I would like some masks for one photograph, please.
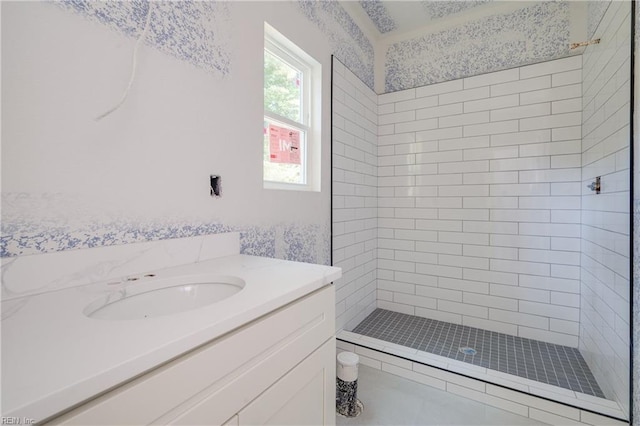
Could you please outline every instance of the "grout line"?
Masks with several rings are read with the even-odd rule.
[[[455,324],[426,318],[422,318],[378,308],[353,329],[355,333],[387,341],[394,344],[405,345],[412,339],[413,343],[410,348],[433,353],[437,355],[456,360],[460,357],[454,345],[464,345],[461,339],[465,338],[468,343],[473,336],[475,349],[487,345],[490,351],[491,341],[494,335],[499,339],[501,335],[509,349],[513,351],[512,359],[516,364],[510,367],[508,351],[504,360],[506,364],[502,369],[500,361],[494,366],[490,356],[488,360],[488,368],[506,373],[513,374],[542,383],[551,384],[546,368],[546,364],[537,341],[490,331],[482,331],[485,338],[482,343],[478,343],[478,328]],[[569,386],[564,388],[596,396],[602,395],[602,391],[592,387],[591,382],[596,382],[577,349],[544,342],[545,348],[554,347],[556,351],[561,350],[566,360],[575,359],[574,363],[569,363],[570,373],[565,370],[563,364],[557,369],[552,363],[550,366],[555,376],[562,372]],[[471,356],[467,362],[467,355],[461,357],[463,362],[482,367],[482,353],[478,353],[477,361]],[[542,367],[541,371],[537,370],[533,345],[537,345],[537,361]],[[578,389],[573,389],[571,377],[577,383]],[[423,344],[428,335],[428,343]],[[579,379],[582,374],[584,379]]]

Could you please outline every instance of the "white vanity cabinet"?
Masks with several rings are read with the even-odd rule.
[[[239,413],[239,425],[312,425],[335,424],[335,340],[327,342],[266,391],[262,395],[252,402]]]
[[[278,425],[335,424],[335,295],[333,285],[328,285],[253,321],[148,372],[61,415],[50,420],[48,424],[113,425],[171,424],[176,425],[245,425],[268,424]]]

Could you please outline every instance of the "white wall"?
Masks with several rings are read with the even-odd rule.
[[[379,97],[378,306],[385,309],[577,347],[579,311],[581,60],[579,56],[382,95]]]
[[[333,265],[343,267],[343,277],[336,281],[336,329],[352,329],[376,308],[377,224],[377,95],[339,61],[334,58],[333,91]]]
[[[589,46],[583,55],[582,192],[582,224],[580,348],[596,378],[607,395],[616,400],[628,410],[629,398],[629,335],[631,310],[630,301],[629,237],[630,157],[629,147],[630,129],[630,49],[631,7],[629,2],[611,2],[593,37],[602,39],[600,44]],[[586,188],[598,176],[602,176],[602,193],[597,195]]]
[[[322,263],[329,263],[330,167],[330,57],[333,52],[365,52],[356,56],[359,68],[373,82],[372,48],[338,4],[329,11],[310,15],[306,4],[278,2],[152,2],[151,30],[138,53],[138,69],[129,97],[119,111],[97,123],[94,118],[118,102],[130,76],[132,48],[144,25],[148,2],[2,2],[2,253],[3,257],[214,233],[232,230],[242,231],[242,252]],[[322,111],[322,192],[296,192],[262,189],[263,134],[262,75],[264,20],[269,23],[321,63],[323,75],[322,96],[317,102]],[[222,198],[214,199],[209,196],[209,174],[222,175]]]

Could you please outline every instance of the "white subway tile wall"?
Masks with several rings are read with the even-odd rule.
[[[336,287],[336,330],[353,328],[376,308],[377,231],[378,223],[377,185],[395,185],[410,177],[394,176],[378,180],[377,123],[379,97],[334,57],[333,64],[333,138],[332,142],[333,162],[333,264],[343,269],[343,276],[334,283]],[[387,119],[390,123],[401,122],[403,115],[388,111]],[[407,115],[415,114],[412,109]]]
[[[337,284],[337,329],[351,330],[376,307],[579,348],[606,394],[628,409],[629,369],[629,100],[630,4],[612,1],[594,37],[603,41],[586,49],[583,55],[376,96],[338,61],[334,70],[333,183],[334,264],[343,267],[343,277]],[[597,176],[602,176],[602,193],[596,195],[585,187]]]
[[[385,135],[379,137],[378,275],[386,278],[379,281],[378,306],[385,309],[578,347],[579,330],[579,299],[581,162],[582,60],[577,56],[549,62],[378,96],[379,124]]]
[[[582,176],[581,193],[582,199],[581,232],[582,236],[580,305],[580,349],[600,385],[609,397],[617,401],[628,411],[629,405],[629,335],[630,305],[629,236],[630,193],[629,162],[623,157],[629,156],[630,76],[630,33],[631,5],[626,2],[611,2],[593,38],[600,38],[602,43],[587,47],[583,55]],[[602,192],[598,196],[586,187],[598,176],[602,176]],[[563,321],[554,323],[552,329],[566,329],[574,326]],[[575,299],[563,299],[563,304],[579,304]],[[571,77],[566,74],[555,81],[561,81]],[[565,103],[560,108],[569,108]]]

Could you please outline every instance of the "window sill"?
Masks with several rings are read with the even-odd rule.
[[[309,184],[299,184],[289,183],[270,181],[263,181],[263,189],[278,190],[296,191],[313,192],[320,192],[320,188],[316,188]]]

